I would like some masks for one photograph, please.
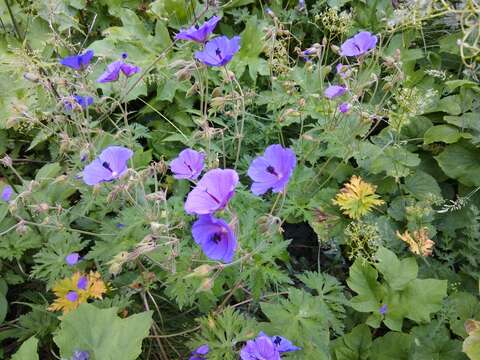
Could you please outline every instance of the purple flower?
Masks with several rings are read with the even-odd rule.
[[[205,344],[200,346],[193,351],[191,353],[191,357],[190,355],[189,360],[205,360],[207,355],[209,351],[209,345],[207,344]]]
[[[125,227],[125,224],[121,223],[117,223],[115,226],[117,227],[115,228],[121,229]]]
[[[284,190],[296,165],[296,159],[295,154],[290,148],[284,148],[278,144],[267,146],[263,156],[260,156],[253,160],[248,170],[248,176],[254,181],[251,187],[251,191],[256,195],[261,195],[268,191],[271,188],[273,192],[277,193]]]
[[[89,354],[87,351],[83,351],[75,350],[72,357],[70,360],[89,360],[90,358]]]
[[[88,284],[88,280],[87,277],[83,276],[81,276],[78,281],[77,284],[77,288],[82,290],[86,290]]]
[[[234,194],[235,188],[238,183],[239,179],[237,172],[235,170],[227,169],[214,169],[207,172],[201,179],[196,186],[188,195],[184,207],[188,214],[193,214],[202,215],[214,213],[215,211],[223,209]]]
[[[342,113],[348,113],[351,107],[351,104],[350,104],[346,102],[343,103],[342,103],[338,106],[338,110]]]
[[[270,337],[271,340],[276,347],[277,349],[280,353],[291,352],[301,350],[301,348],[296,346],[286,338],[277,335],[273,335],[275,336]],[[265,332],[260,332],[258,336],[269,336],[264,333]]]
[[[189,40],[201,43],[203,43],[207,40],[209,36],[214,30],[217,24],[220,20],[219,16],[214,16],[200,26],[198,25],[193,26],[188,29],[182,29],[174,38],[184,40]]]
[[[205,64],[211,66],[223,66],[227,64],[232,59],[234,55],[240,48],[240,37],[236,36],[230,39],[226,36],[221,36],[213,39],[206,43],[203,51],[199,51],[195,52],[195,58]]]
[[[229,226],[224,220],[215,218],[211,215],[201,215],[197,221],[192,225],[192,235],[195,242],[200,246],[207,257],[213,260],[220,260],[226,263],[230,263],[232,261],[237,245],[235,234]]]
[[[387,312],[388,308],[387,304],[384,304],[380,307],[379,312],[381,315],[385,315]]]
[[[375,47],[377,42],[377,37],[369,32],[364,31],[357,34],[353,37],[345,41],[341,46],[340,51],[340,55],[345,56],[359,56],[364,54]]]
[[[66,296],[66,299],[72,302],[73,302],[77,301],[79,296],[77,292],[75,291],[69,291]]]
[[[332,99],[343,95],[347,91],[346,87],[337,85],[330,85],[324,92],[325,97],[329,98],[327,99]]]
[[[77,70],[82,70],[86,68],[89,64],[90,62],[93,57],[94,53],[92,50],[87,50],[86,52],[80,55],[74,55],[65,57],[59,62],[63,65],[71,68]]]
[[[78,104],[81,108],[85,109],[92,104],[93,104],[94,99],[90,96],[83,96],[75,95],[74,94],[73,99],[65,99],[64,102],[65,108],[70,111],[73,110]]]
[[[80,256],[78,253],[74,252],[69,254],[65,257],[65,261],[69,266],[73,266],[77,264],[80,258]]]
[[[129,77],[140,71],[140,67],[124,62],[123,60],[119,60],[112,63],[107,66],[107,70],[97,79],[97,82],[102,83],[112,82],[118,80],[121,72],[127,77]],[[128,56],[128,54],[124,53],[122,55],[122,59],[126,59]]]
[[[127,170],[127,164],[129,159],[133,156],[133,152],[128,148],[117,146],[109,146],[101,152],[98,158],[88,165],[85,168],[83,172],[83,180],[88,185],[95,185],[102,182],[111,181],[120,178]]]
[[[174,178],[179,179],[183,179],[196,180],[200,174],[203,169],[204,165],[204,160],[205,156],[204,154],[191,149],[184,149],[179,153],[178,157],[173,160],[170,165],[171,170],[174,174]]]
[[[2,192],[1,197],[3,201],[8,202],[13,194],[13,189],[10,185],[6,185],[3,189]]]
[[[270,337],[264,335],[260,335],[253,340],[247,341],[246,345],[241,349],[240,356],[241,360],[281,360],[280,353],[278,349],[273,342]]]
[[[298,5],[298,10],[302,11],[306,8],[305,1],[306,0],[299,0]]]

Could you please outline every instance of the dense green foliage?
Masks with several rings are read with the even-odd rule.
[[[480,263],[480,5],[477,0],[448,1],[444,0],[320,0],[301,3],[273,0],[267,4],[253,0],[208,1],[186,0],[1,0],[0,9],[0,191],[9,184],[15,192],[9,201],[0,200],[0,359],[70,359],[77,350],[88,351],[93,360],[186,359],[193,348],[209,343],[208,359],[238,359],[241,347],[261,331],[286,337],[302,349],[281,358],[321,360],[480,359],[480,305],[478,294]],[[191,238],[193,218],[184,211],[184,200],[191,188],[189,181],[173,179],[167,164],[187,147],[205,152],[207,168],[232,168],[240,174],[240,183],[224,215],[234,227],[239,244],[233,262],[226,264],[209,260]],[[271,143],[293,148],[298,162],[285,192],[257,197],[250,192],[249,164]],[[201,45],[175,39],[176,32],[216,14],[222,18],[214,34],[241,35],[241,49],[225,67],[205,67],[193,57]],[[67,314],[51,311],[55,286],[77,272],[99,274],[107,290]],[[107,145],[121,145],[134,151],[126,177],[92,186],[86,185],[79,174]],[[340,57],[339,46],[362,29],[378,36],[377,48],[360,58]],[[108,64],[127,52],[129,61],[143,69],[137,75],[101,85],[95,81]],[[93,63],[82,73],[60,65],[59,58],[87,49],[95,51]],[[86,110],[66,111],[64,99],[74,93],[93,95],[95,103]],[[349,89],[341,100],[324,97],[327,86],[342,83]],[[65,256],[75,252],[83,257],[75,267],[66,265]],[[349,67],[345,79],[335,69],[340,62]],[[336,110],[346,100],[352,106],[347,113]],[[351,187],[365,192],[358,197]]]

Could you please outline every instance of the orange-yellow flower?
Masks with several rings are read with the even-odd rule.
[[[409,245],[409,248],[412,253],[423,256],[423,257],[430,256],[432,253],[435,242],[429,239],[428,228],[421,228],[423,229],[413,231],[413,237],[407,229],[403,234],[397,231],[396,233],[399,238],[403,241]]]
[[[102,299],[102,294],[106,292],[106,287],[98,272],[91,272],[87,275],[76,272],[70,278],[66,278],[58,282],[53,287],[53,291],[57,297],[48,309],[51,311],[62,311],[66,313],[77,308],[80,304],[88,301],[88,299],[93,298]]]
[[[344,184],[344,186],[332,202],[339,206],[344,214],[353,219],[358,219],[371,211],[373,207],[384,204],[384,201],[380,199],[379,195],[375,194],[376,186],[363,181],[361,177],[353,175],[348,183]]]

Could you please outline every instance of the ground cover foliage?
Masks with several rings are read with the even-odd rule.
[[[305,1],[89,0],[1,0],[0,15],[0,358],[17,360],[50,359],[132,360],[137,359],[310,359],[315,360],[480,359],[479,257],[480,249],[480,4],[475,0],[331,0]]]

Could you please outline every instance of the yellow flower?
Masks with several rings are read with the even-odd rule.
[[[376,186],[363,181],[360,177],[353,175],[349,182],[344,185],[340,192],[336,196],[333,203],[341,208],[342,212],[353,219],[358,219],[369,212],[374,206],[381,205],[385,202],[376,194],[375,195]]]
[[[77,308],[81,303],[85,303],[90,298],[102,299],[102,294],[106,292],[106,287],[98,272],[90,272],[90,274],[86,275],[76,272],[70,277],[59,281],[52,289],[56,296],[57,297],[48,309],[51,311],[62,311],[66,313]]]
[[[88,290],[87,290],[89,294],[92,298],[102,299],[102,295],[107,291],[106,286],[104,282],[103,282],[99,273],[97,272],[90,272],[89,277],[89,283]]]
[[[428,228],[421,228],[423,229],[413,231],[413,237],[407,229],[403,234],[397,231],[396,234],[400,239],[409,245],[409,248],[412,253],[423,256],[423,257],[430,256],[432,253],[435,242],[429,239]]]

